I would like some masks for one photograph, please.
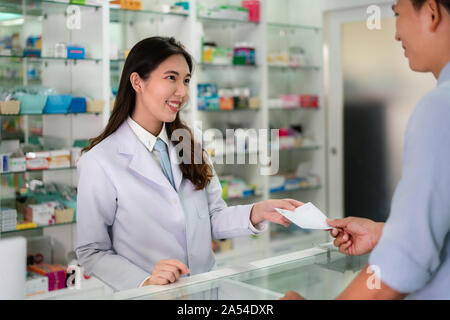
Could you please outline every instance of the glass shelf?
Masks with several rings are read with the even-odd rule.
[[[225,64],[220,64],[204,63],[200,63],[197,65],[203,68],[257,68],[260,66],[256,64],[248,65],[243,65]]]
[[[278,149],[278,151],[284,151],[301,150],[318,150],[320,149],[320,145],[311,145],[307,146],[303,146],[287,148]]]
[[[1,172],[0,175],[16,174],[27,173],[38,172],[51,171],[55,171],[70,170],[78,168],[74,166],[70,166],[72,167],[57,168],[47,169],[31,170],[17,171],[13,171]]]
[[[131,21],[148,16],[169,17],[176,17],[185,18],[189,16],[189,13],[164,12],[155,11],[151,10],[134,10],[114,8],[110,8],[110,22],[117,23],[121,22],[126,18],[131,18],[130,22]]]
[[[22,16],[24,12],[26,16],[43,16],[51,12],[55,11],[64,14],[67,7],[72,4],[68,3],[60,2],[48,0],[26,0],[24,8],[22,0],[12,0],[8,1],[0,0],[0,12],[18,14]],[[99,9],[101,8],[101,4],[75,4],[80,7]]]
[[[68,58],[48,57],[30,57],[24,56],[4,55],[0,55],[0,58],[20,59],[25,59],[33,61],[45,61],[49,60],[58,61],[72,61],[75,63],[79,61],[94,61],[98,63],[102,61],[102,59],[93,58],[75,59]]]
[[[0,117],[3,116],[19,117],[20,116],[38,116],[57,115],[81,115],[85,114],[94,115],[99,115],[102,113],[90,112],[83,112],[79,113],[36,113],[28,113],[10,114],[1,114],[0,112]]]
[[[301,30],[309,30],[316,31],[316,32],[321,30],[321,28],[319,27],[303,25],[289,24],[277,23],[273,23],[269,22],[268,25],[269,27],[273,28],[282,29]]]
[[[311,65],[307,66],[298,66],[280,65],[270,64],[268,65],[270,69],[279,70],[313,70],[317,71],[322,67],[318,66]]]
[[[321,148],[320,145],[312,145],[310,146],[304,146],[288,148],[278,149],[274,150],[270,149],[267,151],[278,151],[280,152],[285,151],[302,150],[307,151],[318,150]],[[234,151],[226,152],[220,154],[216,154],[212,156],[210,155],[211,158],[223,157],[229,155],[245,155],[258,154],[261,152],[259,151],[253,151],[251,152],[248,150],[244,152],[238,152]]]
[[[221,109],[215,110],[197,109],[199,113],[200,112],[215,113],[215,112],[219,113],[224,112],[229,112],[227,113],[234,112],[246,111],[251,112],[257,112],[261,110],[260,108],[255,109],[249,108],[238,108],[236,109],[227,110]]]
[[[298,191],[316,190],[318,190],[322,188],[322,185],[317,185],[313,186],[301,187],[289,189],[285,189],[277,191],[270,191],[270,194],[285,193],[285,192]]]
[[[269,111],[301,111],[317,111],[320,109],[317,107],[291,107],[287,108],[279,107],[268,107]]]
[[[229,202],[244,200],[256,198],[262,197],[264,195],[260,194],[253,194],[251,195],[239,197],[229,198],[223,200]]]
[[[232,19],[224,18],[217,18],[202,16],[198,16],[197,19],[203,22],[207,22],[216,23],[214,22],[221,23],[235,23],[249,25],[255,25],[255,26],[259,25],[259,22],[253,22],[245,20]]]
[[[13,233],[21,232],[25,231],[42,229],[51,227],[55,227],[59,226],[76,224],[76,222],[69,222],[67,223],[61,223],[49,225],[43,226],[39,226],[31,228],[22,229],[18,230],[1,231],[0,234]]]

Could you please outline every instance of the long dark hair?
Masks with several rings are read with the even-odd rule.
[[[189,67],[191,74],[193,69],[193,60],[191,56],[178,41],[173,38],[161,37],[151,37],[138,42],[130,51],[124,65],[114,106],[107,125],[102,133],[97,137],[90,140],[90,145],[82,150],[82,152],[88,151],[117,130],[122,124],[134,111],[135,106],[136,94],[130,82],[130,77],[133,72],[137,72],[142,79],[146,80],[157,67],[170,56],[180,54],[184,56]],[[213,176],[212,168],[205,160],[203,152],[201,164],[194,164],[194,160],[189,164],[181,163],[180,168],[184,178],[190,180],[197,190],[204,189],[208,184]],[[175,120],[170,123],[166,123],[166,130],[170,141],[172,134],[176,129],[185,129],[190,134],[191,154],[191,159],[194,159],[194,146],[195,142],[192,132],[187,125],[183,123],[177,113]]]
[[[421,9],[426,2],[426,0],[411,0],[413,4],[413,5],[417,10]],[[450,14],[450,0],[436,0],[437,3],[443,5],[447,10]]]

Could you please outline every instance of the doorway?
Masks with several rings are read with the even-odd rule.
[[[327,17],[327,35],[325,45],[328,52],[327,84],[328,94],[329,156],[328,170],[329,180],[329,210],[334,218],[350,216],[366,217],[376,221],[385,221],[389,215],[390,203],[401,174],[404,134],[408,120],[416,104],[425,93],[435,86],[436,82],[431,74],[419,74],[411,71],[399,42],[395,41],[395,19],[389,5],[381,6],[381,30],[369,30],[366,23],[367,16],[365,7],[342,11],[330,12]]]

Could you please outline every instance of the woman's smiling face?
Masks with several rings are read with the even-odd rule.
[[[181,107],[186,104],[189,98],[189,85],[191,77],[189,66],[184,56],[180,54],[176,54],[169,57],[160,64],[149,76],[146,80],[141,79],[137,73],[133,73],[130,78],[133,86],[136,91],[136,107],[133,115],[147,122],[160,123],[165,122],[169,123],[174,121]]]

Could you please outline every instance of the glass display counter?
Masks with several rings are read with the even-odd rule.
[[[182,277],[175,283],[163,286],[150,286],[117,292],[98,287],[75,289],[59,293],[55,292],[47,294],[46,299],[107,299],[122,300],[126,299],[141,300],[277,300],[290,290],[298,292],[307,299],[334,299],[352,280],[366,264],[369,256],[347,256],[340,253],[329,243],[317,247],[230,267],[188,277]]]

